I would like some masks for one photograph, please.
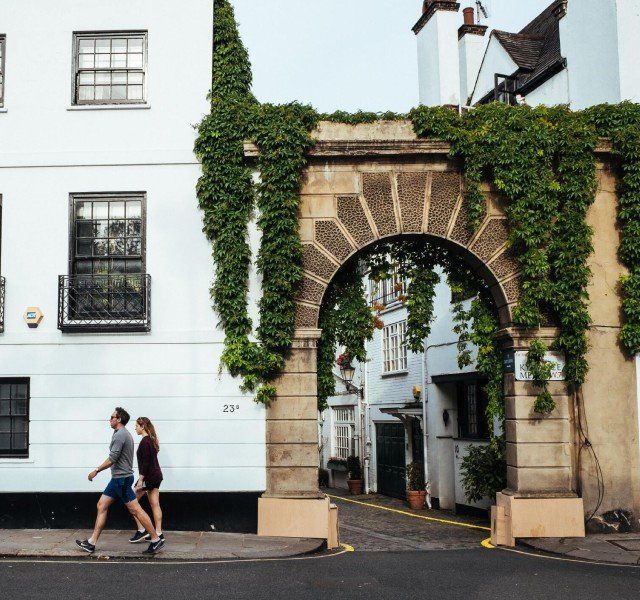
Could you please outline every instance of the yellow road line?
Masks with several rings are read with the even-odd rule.
[[[382,506],[376,504],[359,501],[339,496],[328,495],[330,498],[343,501],[378,509],[396,513],[428,521],[436,522],[444,524],[464,527],[486,531],[490,531],[489,527],[472,524],[456,521],[414,514],[410,512],[388,507]]]
[[[341,543],[340,546],[347,552],[353,552],[355,551],[354,547],[350,545],[345,543]]]
[[[495,546],[491,544],[490,539],[491,541],[491,538],[487,538],[483,540],[482,539],[481,545],[486,548],[490,549],[494,549],[496,547]]]

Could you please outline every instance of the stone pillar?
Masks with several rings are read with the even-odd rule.
[[[274,383],[277,389],[277,397],[267,410],[266,433],[266,491],[258,502],[258,535],[272,536],[321,538],[327,540],[328,548],[338,546],[338,531],[337,508],[329,503],[329,499],[319,491],[318,478],[319,455],[318,448],[317,377],[317,341],[320,336],[320,330],[305,329],[296,331],[291,353],[286,362],[282,373]]]
[[[319,456],[318,450],[317,385],[317,341],[320,335],[320,330],[297,330],[291,353],[286,362],[282,374],[273,382],[277,389],[277,398],[267,410],[266,433],[267,459],[267,486],[264,497],[295,498],[319,498],[318,477]]]
[[[551,414],[543,416],[534,412],[533,407],[539,391],[529,381],[516,381],[515,373],[506,373],[504,378],[507,454],[507,488],[505,492],[520,495],[544,495],[575,496],[572,459],[573,455],[573,423],[570,397],[567,385],[562,381],[549,382],[549,389],[557,406]],[[503,346],[506,350],[527,351],[533,339],[540,339],[550,346],[559,331],[553,328],[541,328],[535,331],[526,331],[514,329],[504,330]]]
[[[575,486],[573,407],[566,382],[549,382],[549,389],[557,405],[552,414],[544,416],[534,413],[533,408],[538,392],[531,382],[516,380],[514,373],[505,373],[504,381],[506,418],[505,422],[507,471],[507,488],[496,496],[497,505],[492,508],[492,540],[496,544],[513,546],[517,537],[584,537],[584,511],[582,499],[577,496]],[[527,351],[533,339],[542,339],[549,347],[559,331],[553,328],[541,328],[532,331],[509,328],[500,333],[504,350]]]

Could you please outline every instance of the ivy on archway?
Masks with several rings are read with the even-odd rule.
[[[414,109],[407,115],[367,113],[320,115],[310,107],[294,103],[278,106],[258,103],[251,93],[251,68],[228,0],[215,0],[213,72],[210,114],[199,124],[195,151],[203,165],[197,192],[204,219],[204,231],[212,243],[216,274],[211,295],[225,333],[225,348],[222,361],[232,375],[242,375],[244,388],[256,391],[256,399],[267,405],[276,395],[271,381],[281,369],[292,342],[296,293],[302,275],[297,215],[301,176],[309,147],[314,143],[311,133],[321,118],[353,124],[409,117],[418,136],[433,136],[452,143],[451,153],[462,160],[471,227],[478,228],[487,207],[481,183],[490,181],[505,200],[511,245],[518,259],[523,291],[514,315],[516,325],[533,329],[552,321],[561,327],[554,347],[565,352],[567,381],[575,387],[583,383],[587,371],[588,285],[592,232],[585,218],[594,197],[598,135],[609,137],[620,160],[620,256],[630,273],[621,283],[625,321],[620,342],[632,355],[640,351],[640,106],[628,103],[573,112],[565,107],[513,107],[495,103],[479,107],[460,115],[444,107]],[[415,252],[411,259],[396,257],[411,281],[407,296],[409,315],[408,341],[417,350],[428,331],[433,312],[433,288],[438,279]],[[319,350],[319,389],[330,390],[327,374],[333,366],[332,344],[343,342],[339,313],[358,305],[359,340],[370,334],[373,316],[362,311],[363,301],[350,303],[355,297],[356,285],[334,286],[332,310],[322,310],[323,334]],[[494,332],[498,325],[480,294],[463,317],[473,322],[469,340],[479,344],[478,368],[494,373],[490,379],[498,386],[498,362]],[[251,252],[247,241],[249,223],[257,205],[261,243],[256,266],[262,277],[259,324],[255,329],[248,315],[247,300]],[[255,183],[243,155],[243,141],[252,140],[259,146],[260,183]],[[533,367],[543,368],[545,348],[538,348],[528,356]],[[549,402],[539,407],[553,410]]]

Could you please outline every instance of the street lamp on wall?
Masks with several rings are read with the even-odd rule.
[[[347,387],[348,387],[352,384],[355,373],[355,368],[350,364],[345,364],[340,367],[341,376]]]

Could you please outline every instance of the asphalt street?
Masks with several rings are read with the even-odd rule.
[[[6,563],[0,563],[0,597],[9,600],[27,598],[31,600],[73,598],[94,599],[139,597],[169,599],[215,598],[261,599],[286,598],[306,599],[327,598],[407,598],[468,599],[473,598],[510,599],[589,599],[594,598],[637,599],[640,593],[640,569],[575,563],[518,554],[506,551],[479,548],[471,550],[448,550],[389,552],[354,552],[333,556],[258,562],[176,565],[155,563]]]
[[[353,552],[312,555],[283,559],[236,562],[163,563],[151,560],[131,562],[88,559],[80,555],[77,561],[0,561],[0,600],[81,598],[103,600],[113,598],[124,599],[141,597],[165,600],[213,598],[252,599],[277,599],[364,598],[368,600],[392,598],[513,600],[638,599],[640,595],[640,568],[572,562],[552,557],[483,547],[480,543],[488,537],[486,522],[457,516],[443,511],[409,511],[403,502],[375,495],[353,499],[332,491],[334,501],[339,504],[342,542],[354,548]]]

